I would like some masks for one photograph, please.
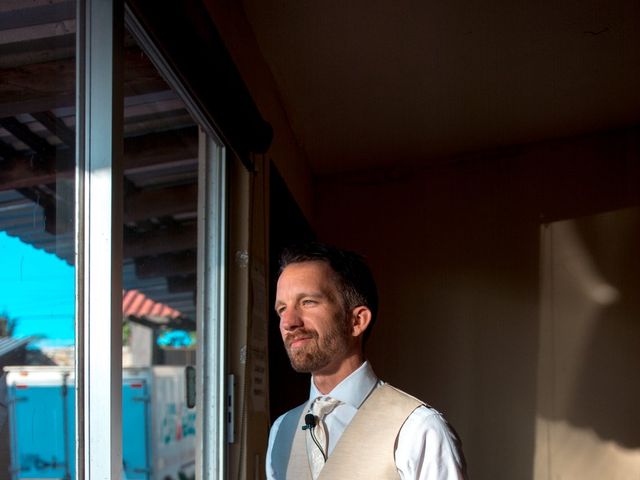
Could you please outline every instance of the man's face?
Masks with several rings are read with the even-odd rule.
[[[280,331],[293,368],[299,372],[316,373],[330,370],[338,365],[354,347],[349,313],[345,311],[334,273],[326,262],[317,261],[290,264],[284,269],[278,280],[275,307],[280,319]]]

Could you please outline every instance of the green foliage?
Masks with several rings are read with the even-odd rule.
[[[124,345],[128,345],[131,334],[131,322],[127,320],[123,320],[122,333],[122,344]]]
[[[13,318],[4,310],[0,315],[0,337],[12,337],[19,319]]]

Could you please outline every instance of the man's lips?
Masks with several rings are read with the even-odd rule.
[[[298,337],[290,338],[287,340],[287,344],[289,348],[296,348],[301,346],[305,343],[309,341],[314,337],[310,336],[300,336]]]

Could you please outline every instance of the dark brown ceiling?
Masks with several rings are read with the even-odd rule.
[[[307,1],[243,0],[244,8],[263,54],[275,78],[294,131],[317,175],[401,164],[423,163],[461,153],[617,128],[640,122],[640,4],[637,0],[475,1]]]

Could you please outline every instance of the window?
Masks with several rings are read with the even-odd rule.
[[[198,123],[191,112],[200,108],[181,87],[131,13],[126,24],[136,32],[124,31],[124,6],[121,2],[15,1],[0,6],[0,237],[2,303],[0,307],[0,366],[4,371],[0,385],[0,478],[75,478],[77,460],[86,477],[125,474],[127,478],[194,478],[196,469],[196,410],[185,405],[185,366],[194,366],[197,347],[209,369],[207,386],[200,383],[198,401],[205,398],[203,419],[210,433],[200,442],[222,445],[224,324],[223,307],[225,192],[224,148],[200,110]],[[222,468],[223,454],[217,446],[201,462],[214,478]],[[205,325],[204,337],[200,339],[197,325]],[[76,21],[77,10],[86,23]]]
[[[76,190],[75,178],[76,20],[76,3],[68,1],[28,1],[3,2],[0,6],[0,265],[0,453],[0,478],[66,477],[72,475],[75,455],[74,435],[75,281],[74,215]]]

